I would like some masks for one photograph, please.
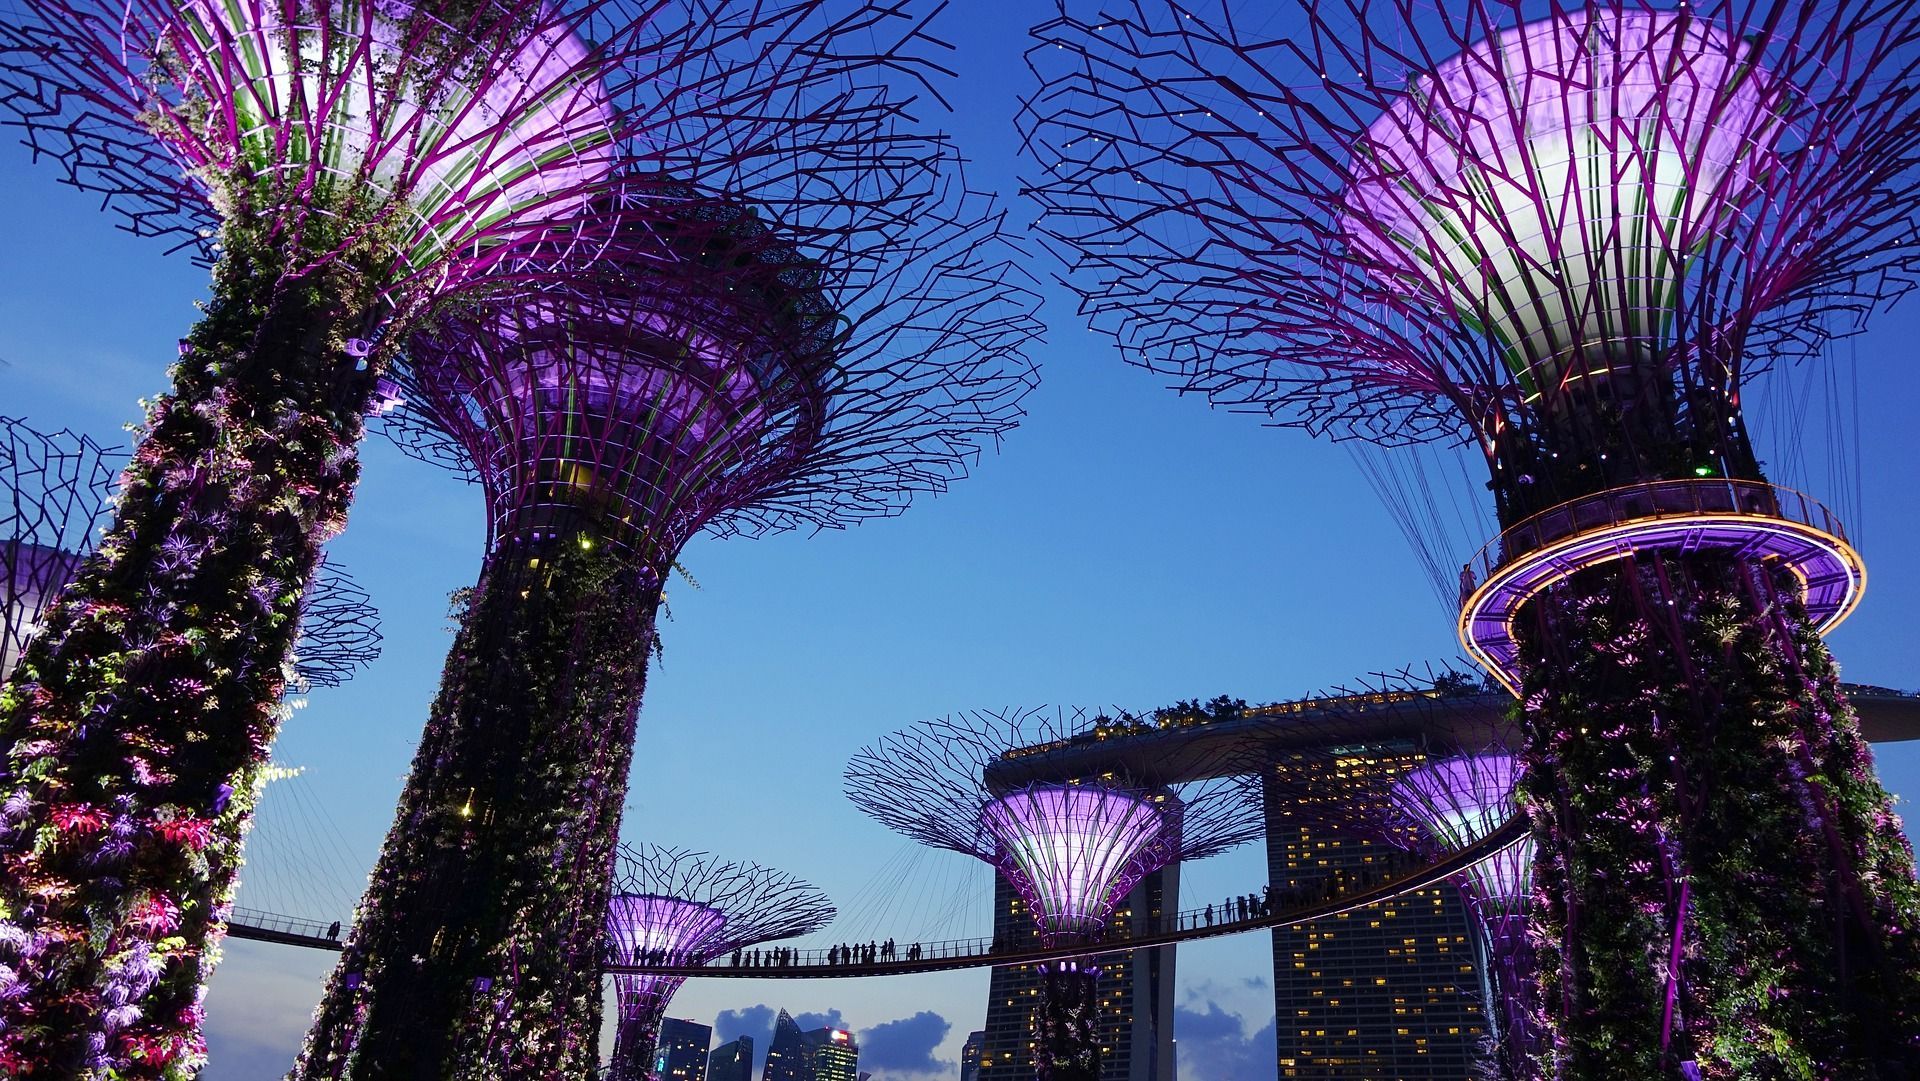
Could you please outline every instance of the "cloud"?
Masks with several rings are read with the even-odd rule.
[[[1272,1020],[1249,1035],[1243,1018],[1220,1008],[1219,1003],[1208,1001],[1204,1012],[1181,1005],[1175,1009],[1175,1032],[1180,1076],[1219,1081],[1262,1081],[1273,1076],[1277,1059],[1276,1026]]]
[[[825,1013],[803,1012],[792,1016],[802,1032],[812,1031],[823,1027],[842,1030],[851,1030],[838,1009],[830,1009]],[[768,1030],[772,1030],[770,1021]]]
[[[763,1003],[740,1010],[724,1010],[716,1018],[713,1025],[715,1047],[744,1035],[752,1037],[755,1061],[754,1074],[758,1075],[762,1069],[777,1015],[776,1009]]]
[[[933,1053],[951,1030],[951,1023],[935,1012],[922,1011],[910,1017],[889,1021],[859,1033],[861,1069],[873,1071],[880,1078],[901,1074],[929,1074],[950,1075],[958,1066],[952,1061],[936,1059]]]

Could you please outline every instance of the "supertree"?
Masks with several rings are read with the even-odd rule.
[[[805,2],[723,49],[722,56],[781,57],[786,66],[745,62],[709,106],[712,124],[737,115],[753,151],[690,179],[676,168],[636,178],[625,198],[661,208],[646,219],[627,218],[570,288],[471,304],[410,338],[394,384],[405,404],[390,415],[397,442],[480,481],[491,533],[392,829],[294,1076],[577,1076],[596,1056],[599,978],[613,858],[663,579],[691,537],[837,526],[901,510],[915,493],[941,489],[1014,421],[1034,371],[1022,353],[1036,332],[1033,304],[990,200],[966,192],[943,140],[918,133],[895,72],[920,70],[921,24],[896,6]]]
[[[95,529],[107,514],[116,476],[126,463],[125,453],[69,431],[42,433],[13,418],[0,417],[0,599],[4,599],[4,621],[0,621],[0,675],[5,675],[35,633],[46,607],[72,578],[95,545]],[[339,565],[323,557],[303,604],[300,630],[290,658],[294,686],[337,687],[378,658],[382,639],[378,614],[365,590]]]
[[[1176,862],[1213,855],[1261,835],[1260,818],[1228,779],[1172,784],[1119,767],[1091,777],[1035,779],[1019,769],[1020,752],[1068,740],[1110,720],[1084,711],[1040,708],[962,713],[913,725],[860,750],[845,769],[845,790],[852,801],[877,821],[925,844],[976,857],[992,865],[1023,899],[1047,948],[1102,942],[1116,909],[1144,876]],[[1090,956],[1041,965],[1042,983],[1034,1017],[1036,1075],[1049,1081],[1095,1081],[1100,1075],[1099,1045],[1095,1030],[1099,966]]]
[[[793,876],[754,864],[721,860],[709,854],[651,845],[620,848],[613,895],[606,915],[614,964],[694,966],[757,944],[801,936],[824,928],[836,914],[825,894]],[[652,1081],[654,1062],[660,1024],[668,1004],[686,977],[642,974],[615,974],[619,1024],[608,1081]]]
[[[699,4],[636,0],[404,2],[400,0],[20,0],[0,23],[0,101],[30,145],[140,233],[173,238],[211,264],[211,290],[198,322],[181,342],[169,392],[151,405],[107,535],[53,610],[0,701],[4,785],[16,810],[0,843],[0,958],[23,984],[0,1004],[0,1058],[9,1068],[141,1076],[191,1072],[202,1059],[200,990],[216,957],[220,912],[229,902],[255,774],[266,763],[301,600],[326,538],[341,528],[356,477],[363,416],[403,331],[455,292],[540,285],[549,275],[523,258],[594,232],[573,219],[624,181],[620,160],[699,161],[695,146],[741,128],[685,122],[675,103],[711,100],[713,41],[731,36],[742,17]],[[84,838],[39,844],[57,806],[128,815],[137,825],[132,852],[106,859]],[[177,818],[209,822],[205,836],[160,828]],[[135,775],[153,756],[164,758],[164,783]],[[151,920],[155,906],[179,911],[179,919]],[[122,754],[131,738],[154,755]]]
[[[1819,635],[1852,610],[1864,579],[1858,557],[1824,509],[1767,483],[1740,411],[1748,375],[1813,356],[1912,285],[1920,204],[1916,9],[1895,3],[1726,2],[1659,10],[1635,4],[1475,3],[1442,11],[1386,0],[1307,6],[1291,39],[1229,15],[1134,2],[1119,13],[1043,24],[1029,59],[1043,83],[1023,112],[1047,232],[1075,264],[1085,305],[1139,361],[1222,403],[1329,435],[1391,444],[1450,439],[1482,450],[1502,534],[1462,576],[1462,635],[1471,651],[1521,697],[1525,783],[1539,854],[1533,915],[1554,1064],[1567,1076],[1889,1076],[1912,1071],[1920,1045],[1920,904],[1911,853]]]

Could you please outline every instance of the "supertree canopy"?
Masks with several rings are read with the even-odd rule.
[[[750,863],[726,862],[706,854],[650,845],[622,847],[607,917],[613,961],[630,965],[696,966],[723,955],[761,943],[804,935],[825,927],[836,913],[824,894],[793,876]],[[652,1081],[659,1027],[669,1001],[686,977],[640,974],[615,974],[619,1024],[608,1081]]]
[[[0,1059],[10,1068],[127,1077],[191,1073],[201,1060],[200,989],[217,956],[218,913],[229,901],[256,774],[267,762],[300,607],[324,540],[341,527],[358,471],[356,448],[379,379],[404,331],[454,291],[540,285],[551,276],[523,258],[585,243],[594,228],[572,221],[624,182],[622,160],[639,157],[697,184],[715,159],[734,157],[753,110],[711,122],[727,76],[712,65],[712,41],[732,39],[752,13],[626,0],[264,3],[259,0],[21,0],[0,24],[0,101],[31,145],[140,232],[176,237],[210,261],[213,281],[199,321],[181,341],[170,392],[151,405],[106,536],[48,616],[0,700],[1,779],[15,812],[0,842],[0,959],[22,984],[0,1003]],[[87,844],[39,842],[63,808],[128,818],[143,838],[113,874],[102,873]],[[126,740],[159,751],[166,781],[135,775]],[[209,823],[205,830],[161,829],[176,818]]]
[[[1819,636],[1856,605],[1865,574],[1842,529],[1820,505],[1767,483],[1742,415],[1749,376],[1808,360],[1909,288],[1920,265],[1920,15],[1907,4],[1741,0],[1663,10],[1635,3],[1490,2],[1437,11],[1401,0],[1304,6],[1290,38],[1246,17],[1137,1],[1118,13],[1044,23],[1029,61],[1042,83],[1022,112],[1046,232],[1070,258],[1088,311],[1114,330],[1129,357],[1227,405],[1327,434],[1388,444],[1454,439],[1483,451],[1502,534],[1462,575],[1462,640],[1521,699],[1525,729],[1523,797],[1535,817],[1540,901],[1533,910],[1553,1064],[1570,1076],[1899,1075],[1920,1057],[1920,902],[1910,850]]]
[[[0,417],[0,600],[4,600],[4,620],[0,622],[0,675],[5,675],[37,630],[42,613],[94,549],[94,530],[107,514],[115,477],[126,461],[124,453],[68,431],[42,433],[13,418]],[[323,557],[303,605],[300,630],[291,657],[294,685],[337,687],[380,656],[379,616],[368,594],[343,568]]]
[[[1261,819],[1228,779],[1175,784],[1118,769],[1092,777],[1042,778],[1021,769],[1023,752],[1064,743],[1109,720],[1105,714],[1040,708],[999,712],[977,711],[919,723],[862,749],[847,766],[844,786],[850,799],[878,822],[925,844],[965,854],[992,864],[1024,900],[1048,947],[1100,942],[1118,907],[1143,877],[1178,861],[1214,855],[1260,835]],[[1042,965],[1043,982],[1035,1016],[1035,1067],[1039,1078],[1093,1081],[1100,1076],[1099,1047],[1094,1028],[1098,967],[1088,958]]]
[[[1035,333],[1034,304],[990,201],[964,190],[948,148],[907,117],[918,83],[902,87],[900,72],[926,72],[922,22],[897,5],[807,0],[713,41],[714,65],[734,65],[688,123],[739,123],[733,170],[635,172],[603,247],[560,288],[473,301],[410,337],[396,371],[391,431],[400,445],[479,480],[488,503],[489,545],[478,581],[458,611],[459,628],[400,809],[294,1076],[578,1076],[596,1057],[600,965],[613,859],[663,580],[691,536],[834,526],[901,510],[915,493],[940,490],[1013,423],[1034,373],[1023,352]]]

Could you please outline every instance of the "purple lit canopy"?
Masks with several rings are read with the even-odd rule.
[[[1023,352],[1035,332],[1032,296],[998,232],[1000,213],[984,198],[944,185],[837,237],[766,221],[734,200],[693,196],[673,188],[670,224],[619,236],[577,289],[484,307],[414,339],[397,382],[406,403],[388,418],[387,430],[405,449],[477,478],[487,494],[494,539],[539,537],[584,518],[659,570],[695,532],[751,533],[800,525],[831,526],[902,509],[916,491],[939,491],[1014,423],[1034,373]],[[915,235],[886,237],[893,216],[914,222]],[[823,247],[796,244],[811,234]]]
[[[1029,786],[988,802],[981,811],[982,822],[998,846],[997,868],[1026,898],[1037,919],[1049,933],[1097,934],[1141,877],[1177,858],[1180,820],[1180,801],[1163,791],[1137,794],[1096,785]]]
[[[392,0],[334,0],[286,6],[251,0],[32,0],[25,16],[0,31],[0,92],[35,148],[63,162],[72,184],[101,193],[135,233],[169,236],[209,257],[219,252],[218,228],[238,216],[283,216],[290,227],[309,202],[337,208],[387,232],[399,280],[429,279],[431,285],[481,272],[546,234],[615,181],[615,163],[643,110],[622,110],[637,94],[654,98],[648,54],[673,45],[660,15],[601,0],[559,7],[535,0],[492,0],[456,15]]]
[[[613,964],[696,966],[727,953],[760,943],[807,934],[827,926],[836,912],[823,893],[795,877],[750,863],[725,862],[706,854],[650,845],[622,847],[607,919]],[[612,1077],[643,1077],[651,1067],[660,1021],[670,1000],[686,977],[618,972],[614,977],[620,1015]]]
[[[1043,23],[1028,58],[1040,85],[1019,121],[1041,174],[1032,185],[1045,231],[1072,261],[1087,310],[1116,333],[1131,360],[1175,375],[1217,401],[1325,432],[1386,443],[1476,437],[1484,443],[1534,429],[1586,377],[1637,366],[1680,387],[1736,394],[1744,376],[1777,360],[1809,355],[1912,287],[1913,141],[1919,86],[1900,67],[1902,18],[1859,18],[1849,6],[1766,1],[1679,6],[1497,3],[1416,8],[1390,1],[1305,9],[1304,29],[1288,38],[1263,36],[1258,23],[1141,2]]]
[[[1393,808],[1419,826],[1440,850],[1464,848],[1486,838],[1518,813],[1515,792],[1521,767],[1515,755],[1505,753],[1477,753],[1440,758],[1408,771],[1388,792]],[[1465,874],[1466,886],[1478,905],[1500,910],[1524,909],[1531,891],[1534,844],[1529,837],[1472,866]]]
[[[858,751],[845,770],[845,791],[857,806],[886,826],[926,844],[966,854],[992,864],[1024,898],[1045,936],[1099,938],[1114,910],[1143,876],[1177,861],[1211,856],[1260,835],[1260,815],[1237,794],[1233,764],[1186,763],[1209,780],[1188,781],[1117,768],[1095,777],[1050,776],[1044,765],[1044,750],[1101,738],[1113,726],[1151,724],[1121,710],[1120,719],[1085,709],[1044,708],[974,712],[921,722]]]

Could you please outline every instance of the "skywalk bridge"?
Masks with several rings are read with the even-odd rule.
[[[1338,915],[1422,889],[1432,888],[1524,837],[1528,824],[1518,814],[1480,842],[1382,879],[1379,883],[1319,899],[1274,904],[1272,910],[1234,919],[1205,908],[1188,910],[1112,941],[1048,948],[1022,943],[998,946],[990,939],[962,939],[895,947],[894,955],[869,962],[833,962],[830,949],[783,950],[776,946],[762,947],[757,954],[762,963],[747,963],[752,951],[737,960],[729,954],[699,966],[608,965],[607,972],[709,978],[770,979],[822,979],[898,975],[1022,964],[1117,953],[1293,925]],[[228,928],[229,937],[334,951],[342,948],[344,932],[332,933],[336,925],[237,908]]]

